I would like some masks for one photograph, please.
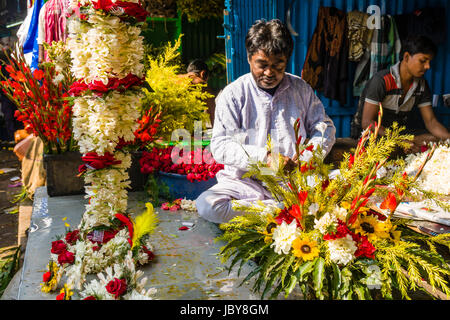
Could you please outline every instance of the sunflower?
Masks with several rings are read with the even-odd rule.
[[[278,225],[275,220],[272,216],[268,215],[267,218],[267,224],[265,228],[261,233],[264,235],[265,235],[264,240],[265,243],[271,243],[272,241],[273,231]]]
[[[309,239],[310,238],[297,238],[292,242],[293,252],[294,256],[301,258],[305,261],[310,260],[312,260],[319,255],[319,250],[317,242]]]
[[[367,236],[369,241],[372,241],[378,238],[383,238],[381,239],[389,238],[389,231],[390,229],[388,225],[378,220],[375,216],[369,215],[363,215],[365,214],[359,216],[354,225],[356,233]]]

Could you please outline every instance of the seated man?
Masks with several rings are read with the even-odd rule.
[[[263,21],[259,20],[251,27],[247,34],[245,42],[250,71],[225,87],[216,100],[215,119],[210,147],[216,161],[224,164],[225,168],[216,175],[218,183],[201,194],[195,201],[200,216],[214,223],[223,223],[242,213],[232,210],[231,200],[235,199],[252,201],[272,199],[270,194],[258,181],[241,176],[247,171],[250,161],[272,162],[271,155],[266,148],[269,134],[273,145],[283,157],[284,163],[292,163],[295,155],[295,142],[294,123],[298,117],[301,121],[299,132],[303,139],[310,138],[309,142],[316,146],[320,144],[327,154],[335,141],[335,128],[332,121],[325,113],[323,105],[310,86],[299,77],[285,72],[286,67],[293,50],[293,40],[286,26],[279,20]],[[320,123],[326,123],[324,135],[315,126]]]
[[[360,98],[358,109],[352,123],[352,138],[358,139],[362,131],[377,120],[380,102],[383,108],[383,118],[379,134],[383,135],[385,128],[389,127],[395,122],[406,127],[405,133],[415,135],[414,141],[408,152],[419,152],[422,143],[450,138],[448,130],[437,120],[432,108],[432,96],[427,82],[423,77],[425,73],[430,67],[430,62],[436,54],[437,49],[430,39],[423,36],[410,36],[404,42],[402,48],[402,60],[388,69],[380,71],[373,76],[366,86]]]

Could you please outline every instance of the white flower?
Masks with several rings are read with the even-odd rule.
[[[322,234],[325,234],[334,229],[337,227],[337,220],[335,216],[330,214],[329,212],[326,212],[319,220],[315,219],[314,221],[315,223],[314,228],[319,230]]]
[[[312,203],[308,208],[308,214],[313,215],[315,215],[319,209],[319,205],[316,203]]]
[[[380,179],[386,176],[387,174],[387,169],[383,166],[379,168],[376,173],[376,178],[379,179]]]
[[[300,154],[299,160],[306,162],[308,162],[312,159],[313,155],[313,153],[312,152],[308,150],[304,150],[303,154],[301,156]]]
[[[278,254],[285,253],[283,254],[288,254],[291,248],[292,242],[300,235],[300,231],[297,227],[297,223],[295,219],[288,225],[284,220],[281,225],[277,226],[273,233],[273,238],[274,242],[272,243],[271,247],[275,247],[274,251]]]
[[[450,170],[448,169],[450,166],[450,146],[440,145],[436,149],[432,157],[425,165],[421,174],[417,180],[418,186],[425,190],[448,195],[450,192]],[[424,161],[427,155],[427,151],[419,154],[409,155],[405,158],[406,165],[405,170],[408,175],[414,175]]]
[[[327,241],[331,261],[337,264],[347,265],[350,262],[355,258],[354,254],[357,248],[351,236],[347,235],[345,238],[341,238],[333,240]]]
[[[315,125],[315,129],[316,129],[321,132],[322,136],[323,137],[328,126],[327,125],[325,122],[320,122]]]
[[[342,207],[336,206],[335,207],[333,211],[334,216],[335,216],[342,221],[346,221],[347,213],[348,213],[346,209]]]

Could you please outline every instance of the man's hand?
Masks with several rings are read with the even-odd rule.
[[[282,155],[281,156],[282,165],[284,166],[284,171],[285,171],[289,172],[294,170],[298,165],[298,159],[295,157],[292,159],[286,156]],[[277,160],[275,159],[273,159],[272,154],[269,152],[267,156],[267,164],[270,168],[271,167],[273,162]]]

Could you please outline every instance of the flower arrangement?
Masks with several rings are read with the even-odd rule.
[[[146,17],[141,1],[73,0],[70,3],[71,13],[68,18],[68,32],[67,44],[72,60],[71,71],[76,80],[68,90],[73,99],[73,134],[78,144],[84,163],[79,169],[85,180],[86,196],[89,200],[79,226],[74,230],[68,230],[64,238],[52,242],[51,259],[48,269],[52,271],[57,263],[58,272],[62,272],[65,280],[64,298],[70,298],[70,290],[77,289],[79,297],[91,299],[114,299],[151,298],[152,291],[144,290],[145,280],[137,281],[143,275],[135,267],[151,261],[154,257],[148,235],[154,231],[158,220],[151,204],[147,202],[145,211],[133,220],[127,210],[127,188],[130,184],[127,170],[131,164],[131,156],[125,147],[135,142],[138,134],[147,131],[145,119],[140,122],[142,97],[139,86],[143,81],[143,38],[140,34],[142,21]],[[55,287],[46,276],[42,290],[47,292]],[[99,281],[95,279],[86,284],[86,274],[97,274]]]
[[[44,145],[44,152],[48,154],[57,154],[75,150],[77,146],[73,143],[72,134],[72,126],[71,122],[72,108],[68,93],[69,88],[72,80],[68,74],[57,70],[52,63],[44,64],[42,70],[37,69],[32,72],[25,60],[22,48],[18,48],[14,51],[12,51],[8,57],[8,63],[5,69],[8,76],[0,72],[0,78],[4,79],[0,83],[0,87],[6,95],[17,107],[15,114],[16,119],[24,123],[24,128],[35,136],[40,137]]]
[[[412,136],[400,135],[401,129],[395,123],[382,137],[378,137],[379,124],[365,130],[353,154],[346,153],[336,176],[330,175],[330,165],[324,164],[321,148],[296,144],[297,158],[302,159],[307,149],[313,153],[299,162],[292,171],[286,170],[281,161],[271,167],[259,162],[252,165],[246,176],[258,179],[270,190],[274,199],[273,203],[259,202],[251,204],[234,201],[232,209],[243,211],[246,215],[238,216],[219,226],[225,233],[216,239],[227,242],[221,250],[223,263],[231,259],[229,270],[239,264],[239,273],[244,264],[252,258],[258,264],[242,282],[254,279],[253,290],[262,293],[262,298],[270,292],[273,299],[283,292],[288,297],[297,285],[306,299],[371,299],[376,296],[391,299],[399,292],[402,298],[409,298],[408,290],[416,290],[424,278],[435,289],[439,288],[449,297],[450,292],[447,282],[450,270],[444,259],[436,250],[436,244],[450,245],[450,234],[444,234],[431,237],[421,235],[406,227],[407,220],[393,219],[393,213],[400,202],[409,194],[425,164],[433,156],[434,148],[429,151],[426,158],[415,174],[409,177],[401,168],[390,176],[376,175],[385,166],[401,163],[387,158],[397,145],[405,147],[405,141],[411,140]],[[375,210],[371,203],[375,196],[382,198],[381,210]],[[377,187],[380,185],[392,185],[393,189]],[[298,140],[298,124],[297,120],[294,129]],[[381,123],[382,111],[377,122]]]
[[[157,57],[148,56],[148,68],[145,81],[152,90],[151,92],[144,87],[142,90],[144,94],[144,110],[146,110],[146,106],[153,106],[157,112],[161,112],[160,117],[161,122],[158,131],[158,136],[170,141],[173,131],[182,128],[191,133],[194,131],[194,125],[196,121],[207,122],[209,118],[207,112],[206,99],[212,96],[202,89],[206,86],[202,84],[192,84],[191,78],[185,77],[180,77],[179,73],[182,66],[174,62],[180,55],[181,35],[173,45],[169,42]]]
[[[164,148],[160,148],[154,147],[150,152],[144,151],[141,160],[140,158],[141,172],[147,174],[153,173],[159,171],[184,175],[190,182],[199,181],[205,181],[209,179],[214,178],[218,171],[222,170],[224,168],[223,164],[216,163],[211,153],[206,149],[199,147],[194,150],[185,153],[183,150],[173,146],[171,146]]]

